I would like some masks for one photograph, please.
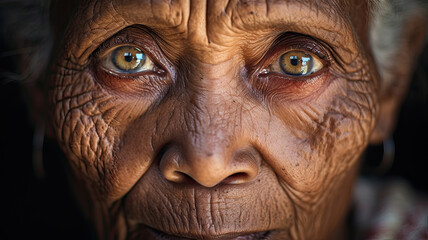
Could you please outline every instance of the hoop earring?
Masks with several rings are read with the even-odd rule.
[[[33,172],[37,179],[44,179],[45,175],[44,165],[43,158],[43,151],[45,132],[45,127],[44,125],[40,126],[40,125],[35,128],[33,136],[32,156],[33,168]]]
[[[363,169],[363,172],[371,174],[381,175],[386,173],[392,166],[394,162],[395,156],[395,143],[392,137],[390,137],[382,142],[382,154],[381,161],[375,166],[370,166],[366,164]],[[379,159],[379,157],[377,154],[377,159]]]

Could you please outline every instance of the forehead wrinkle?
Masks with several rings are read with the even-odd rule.
[[[176,32],[186,32],[189,14],[190,5],[189,0],[100,0],[96,1],[88,0],[75,0],[79,5],[76,12],[71,14],[65,36],[67,40],[66,47],[69,52],[72,52],[76,62],[83,64],[85,59],[104,41],[118,32],[127,27],[133,25],[143,25],[155,29],[175,29]]]
[[[147,26],[158,32],[165,33],[160,35],[167,36],[174,35],[192,44],[197,52],[205,50],[210,53],[203,58],[212,60],[212,55],[223,51],[225,46],[219,46],[230,40],[228,48],[233,46],[238,36],[244,36],[255,32],[262,33],[260,29],[263,29],[263,34],[270,31],[292,31],[316,37],[335,46],[350,46],[354,43],[355,33],[353,33],[351,23],[344,9],[346,5],[352,5],[352,0],[315,1],[311,0],[296,1],[284,0],[216,0],[203,1],[195,0],[108,0],[89,1],[83,0],[88,4],[81,8],[80,17],[75,18],[76,22],[72,25],[77,26],[71,34],[80,33],[79,50],[74,52],[78,56],[87,56],[95,46],[124,28],[131,25],[139,24]]]
[[[349,42],[349,38],[351,30],[350,23],[340,7],[340,0],[336,0],[325,2],[307,0],[298,2],[294,1],[256,0],[209,0],[206,11],[206,38],[201,38],[197,45],[192,46],[196,52],[205,51],[198,57],[203,62],[208,62],[214,59],[221,61],[240,51],[236,47],[242,44],[242,40],[248,40],[248,36],[259,38],[261,36],[265,39],[266,45],[270,45],[270,41],[274,40],[273,35],[288,31],[293,31],[317,37],[336,46],[347,46]],[[231,52],[225,55],[220,53],[225,52]],[[232,48],[236,49],[233,51],[226,50]],[[192,27],[189,23],[189,28]]]
[[[359,52],[359,43],[358,34],[355,29],[347,11],[352,8],[353,3],[348,0],[338,0],[322,1],[306,0],[302,1],[278,0],[233,0],[229,1],[218,1],[215,12],[211,11],[207,24],[208,28],[207,33],[212,45],[224,42],[228,37],[233,38],[240,35],[247,36],[252,33],[266,36],[266,32],[270,32],[278,35],[284,32],[295,32],[315,37],[327,43],[346,59],[353,59],[355,54]]]
[[[113,0],[112,3],[117,11],[117,13],[130,22],[134,24],[142,24],[150,27],[163,28],[170,28],[177,27],[181,25],[187,25],[191,0]],[[110,2],[106,0],[104,1]]]
[[[343,26],[337,26],[336,21],[339,20],[343,24],[349,24],[348,20],[340,4],[338,4],[340,0],[333,0],[328,2],[328,5],[323,1],[303,0],[305,1],[273,0],[233,0],[227,2],[224,11],[230,19],[230,23],[235,28],[242,30],[256,30],[262,28],[275,28],[279,25],[296,26],[302,25],[311,26],[315,24],[328,23],[326,27],[330,27],[333,31]],[[323,20],[323,22],[316,21],[318,20]],[[217,18],[211,18],[215,20]]]

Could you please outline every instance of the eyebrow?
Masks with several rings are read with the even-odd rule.
[[[210,1],[206,2],[198,1],[193,2],[188,5],[170,4],[179,2],[166,0],[156,1],[143,0],[137,1],[114,0],[106,2],[110,4],[95,4],[103,1],[86,1],[89,6],[79,9],[75,18],[74,27],[67,31],[71,35],[76,36],[78,44],[74,44],[75,50],[71,50],[75,55],[76,60],[85,59],[104,41],[127,26],[136,25],[144,25],[155,30],[170,30],[180,33],[187,32],[187,35],[194,34],[204,34],[209,38],[208,28],[221,27],[220,21],[231,21],[231,28],[242,31],[251,31],[264,28],[291,31],[313,36],[328,43],[343,54],[349,54],[358,47],[356,40],[357,36],[352,27],[351,20],[346,16],[339,0],[327,1],[316,1],[306,0],[302,1],[276,0],[267,1],[249,0],[240,0],[233,2],[225,1]],[[201,4],[200,7],[192,5],[192,3]],[[344,45],[349,49],[343,49]],[[213,10],[207,11],[208,7]]]

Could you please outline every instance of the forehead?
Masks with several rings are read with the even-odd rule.
[[[130,12],[129,16],[147,20],[156,19],[158,24],[178,24],[184,20],[189,20],[189,12],[208,19],[213,16],[231,12],[240,12],[256,18],[261,17],[261,13],[265,14],[265,17],[275,16],[278,6],[282,11],[289,7],[291,11],[300,8],[305,11],[323,13],[328,15],[345,14],[348,7],[354,10],[357,8],[367,7],[369,0],[302,0],[298,1],[288,0],[101,0],[97,1],[79,0],[71,0],[72,4],[81,6],[80,10],[84,11],[105,10],[111,10],[112,7],[117,13]],[[95,14],[98,12],[91,12]]]
[[[70,23],[65,22],[71,27],[70,34],[76,36],[81,44],[80,56],[88,54],[89,50],[127,26],[136,25],[145,25],[172,42],[181,40],[185,40],[197,49],[208,49],[214,52],[221,52],[222,48],[233,45],[235,40],[244,35],[248,37],[252,34],[269,33],[274,37],[276,33],[290,31],[312,36],[329,43],[333,46],[346,45],[358,36],[364,36],[367,29],[369,0],[304,0],[300,1],[282,0],[206,0],[101,0],[97,1],[79,0],[74,0],[73,4],[77,7]],[[69,14],[59,14],[64,17]],[[358,20],[353,19],[355,16]]]

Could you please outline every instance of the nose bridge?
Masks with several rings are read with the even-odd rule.
[[[241,101],[236,93],[239,88],[239,80],[233,65],[225,65],[210,66],[200,66],[187,76],[186,100],[182,107],[183,124],[179,134],[180,138],[177,143],[168,148],[162,158],[160,164],[161,171],[165,178],[173,182],[183,182],[183,179],[191,179],[206,187],[212,187],[221,182],[240,183],[249,181],[256,177],[260,163],[260,158],[251,146],[249,142],[241,133],[242,129],[241,122]]]
[[[234,141],[236,138],[235,134],[238,129],[231,129],[230,124],[234,117],[231,112],[226,112],[223,105],[208,98],[206,101],[197,100],[199,106],[193,106],[194,109],[189,111],[185,120],[188,131],[185,130],[184,144],[185,155],[186,159],[192,164],[208,163],[221,162],[225,165],[227,161],[231,158],[233,145]]]
[[[189,89],[188,99],[189,103],[185,110],[186,116],[184,120],[188,128],[188,135],[194,154],[203,155],[212,157],[215,158],[229,158],[227,151],[233,143],[236,134],[240,127],[236,122],[240,122],[237,115],[240,107],[238,103],[237,96],[235,92],[238,88],[238,81],[236,72],[233,66],[225,62],[225,63],[213,65],[204,64],[200,64],[196,70],[191,75],[187,77]]]

